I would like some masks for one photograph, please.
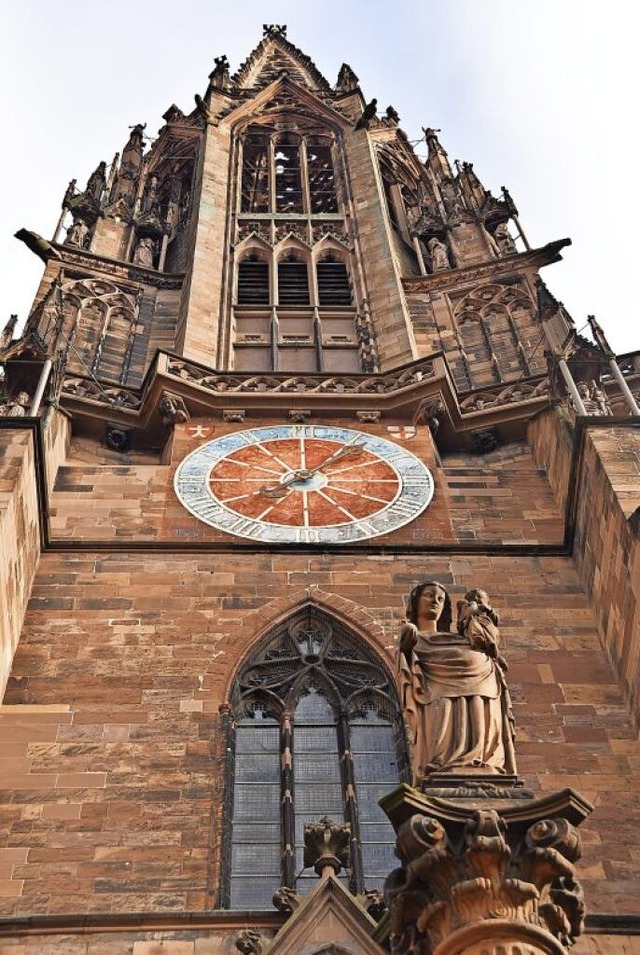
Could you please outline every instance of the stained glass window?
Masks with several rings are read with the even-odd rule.
[[[378,800],[406,778],[407,760],[394,680],[376,656],[346,628],[310,607],[279,627],[263,644],[240,672],[232,695],[235,718],[233,776],[229,781],[228,810],[232,823],[230,864],[222,902],[235,910],[271,909],[273,893],[284,884],[302,894],[312,889],[317,876],[303,865],[304,826],[326,816],[352,825],[352,868],[342,876],[354,892],[380,887],[394,864],[392,827],[378,806]]]

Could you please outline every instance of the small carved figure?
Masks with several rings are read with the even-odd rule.
[[[265,941],[259,932],[248,928],[240,931],[235,942],[235,947],[244,955],[261,955],[264,949]]]
[[[506,667],[498,649],[498,619],[484,591],[472,590],[458,604],[458,635],[451,633],[451,602],[445,587],[434,581],[426,581],[411,592],[406,623],[401,629],[399,637],[399,665],[402,702],[412,741],[414,785],[420,784],[432,773],[504,775],[516,773],[513,743],[513,725],[509,696],[504,676]]]
[[[288,915],[293,913],[299,906],[303,898],[291,888],[286,886],[281,886],[274,894],[272,899],[274,907],[279,911]]]
[[[494,231],[493,236],[497,245],[500,255],[509,255],[517,252],[516,246],[506,223],[500,222]]]
[[[599,415],[601,412],[596,401],[593,399],[591,386],[588,382],[581,380],[576,383],[576,387],[587,415]],[[571,401],[576,411],[580,410],[575,406],[575,402]]]
[[[144,237],[139,240],[134,252],[133,262],[147,268],[154,268],[154,257],[156,250],[156,244],[154,239],[150,237]]]
[[[386,115],[387,119],[393,123],[398,124],[400,120],[399,114],[398,113],[393,106],[389,105],[386,109]]]
[[[64,195],[62,204],[62,208],[65,209],[69,208],[70,204],[76,193],[76,186],[77,180],[73,178],[69,183]]]
[[[360,129],[368,129],[371,120],[375,117],[377,109],[377,99],[373,98],[366,106],[361,116],[356,123],[354,128],[357,130]]]
[[[106,184],[106,164],[103,160],[90,176],[87,183],[85,194],[99,203]]]
[[[591,396],[593,401],[595,401],[598,411],[597,413],[604,416],[609,416],[613,414],[606,393],[595,380],[591,382]]]
[[[129,140],[127,146],[137,149],[143,149],[144,130],[146,129],[146,123],[144,124],[136,124],[129,128],[131,129]]]
[[[78,218],[79,219],[74,220],[67,232],[64,244],[80,248],[85,248],[85,241],[88,234],[88,227],[84,221]]]
[[[0,416],[9,418],[12,417],[23,417],[27,416],[28,410],[31,400],[30,395],[26,392],[19,392],[13,400],[4,405],[0,406]]]
[[[167,426],[179,423],[183,423],[189,420],[189,415],[182,399],[165,392],[159,402],[158,409],[162,419],[162,423]]]
[[[156,176],[151,176],[146,185],[144,203],[144,211],[148,213],[157,213],[159,208],[158,189],[158,180]]]
[[[432,273],[450,268],[447,249],[446,245],[442,241],[435,237],[429,240],[427,246],[431,261]]]

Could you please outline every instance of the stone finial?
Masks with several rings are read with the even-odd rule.
[[[329,816],[323,816],[318,824],[307,824],[304,828],[304,854],[303,861],[305,867],[313,867],[317,875],[322,878],[331,873],[337,874],[344,868],[350,868],[350,850],[351,828],[348,823],[335,823]]]
[[[218,89],[225,89],[229,84],[229,75],[230,65],[227,56],[223,54],[224,55],[214,58],[214,69],[209,76],[209,81],[211,86]]]
[[[343,63],[339,72],[336,85],[336,90],[343,92],[352,92],[358,89],[359,79],[349,64]]]
[[[13,340],[14,333],[18,318],[18,314],[12,314],[6,323],[0,334],[0,355],[10,345]]]
[[[532,955],[563,955],[583,929],[584,909],[582,890],[575,876],[574,864],[580,854],[580,842],[576,827],[591,810],[590,805],[569,789],[542,800],[534,800],[517,811],[488,808],[468,810],[443,800],[406,798],[403,804],[397,793],[386,798],[388,815],[393,818],[397,833],[396,853],[403,865],[392,872],[385,883],[385,897],[389,907],[391,952],[397,955],[433,950],[443,955],[468,955],[479,952],[526,952]]]
[[[263,39],[274,38],[281,38],[286,39],[287,35],[287,25],[275,24],[263,24]]]

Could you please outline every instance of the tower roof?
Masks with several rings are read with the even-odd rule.
[[[284,71],[288,72],[297,83],[310,89],[329,91],[332,87],[310,58],[288,40],[286,34],[287,26],[272,24],[263,26],[264,33],[263,38],[240,67],[233,77],[233,82],[243,88],[258,88],[268,85]]]

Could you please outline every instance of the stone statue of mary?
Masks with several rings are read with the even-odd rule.
[[[470,591],[458,605],[457,633],[451,632],[452,616],[451,600],[445,588],[437,582],[427,580],[411,591],[406,622],[401,629],[399,637],[398,658],[402,704],[411,739],[414,785],[420,785],[432,772],[456,775],[516,775],[513,723],[509,695],[505,679],[506,665],[498,650],[498,617],[490,606],[487,593],[477,590]]]

